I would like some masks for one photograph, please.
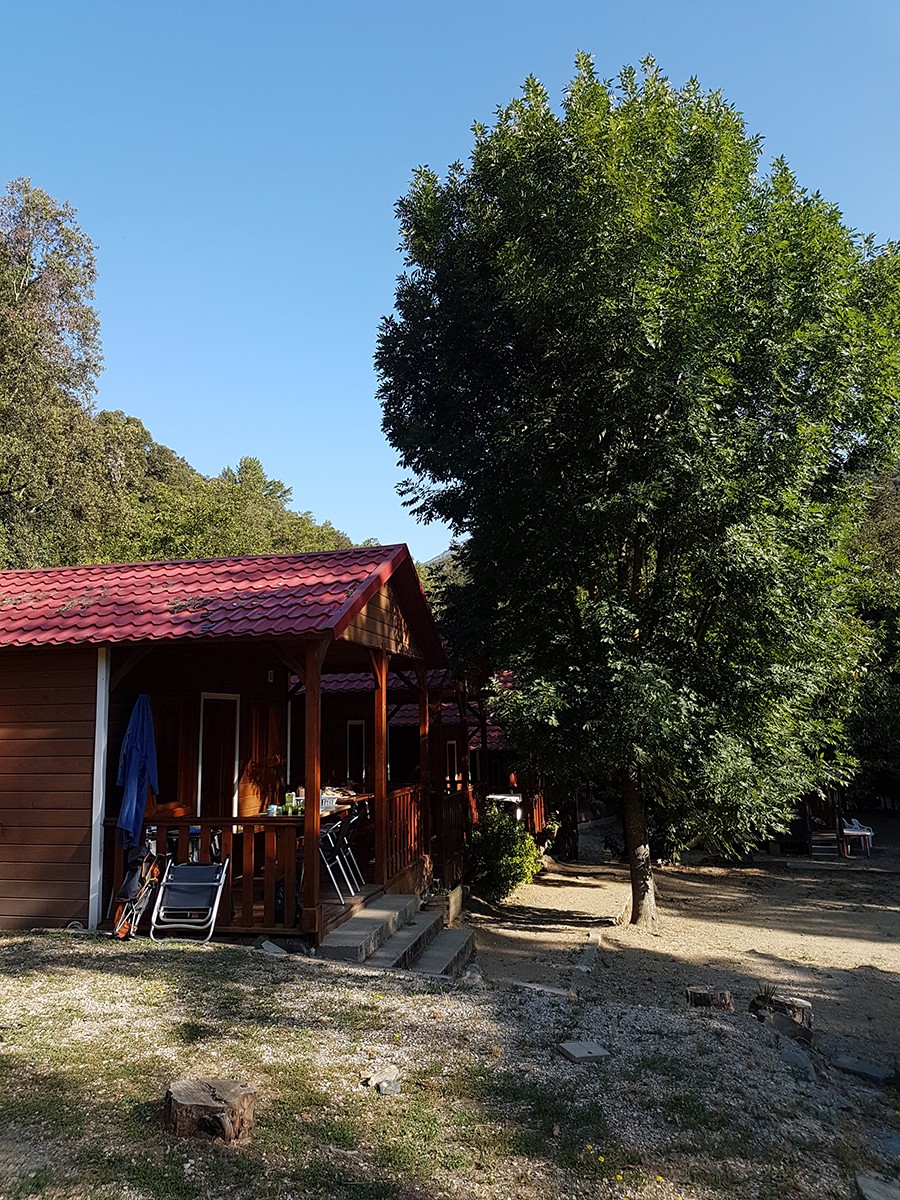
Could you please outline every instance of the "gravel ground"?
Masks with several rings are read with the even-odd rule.
[[[819,868],[785,863],[735,870],[706,865],[661,872],[663,919],[659,937],[614,924],[628,896],[620,868],[607,864],[552,865],[540,880],[494,912],[473,904],[480,969],[449,989],[400,973],[383,974],[297,957],[272,958],[241,947],[115,943],[102,937],[57,933],[0,938],[0,1196],[70,1200],[331,1197],[376,1200],[470,1197],[474,1200],[626,1200],[851,1200],[856,1170],[893,1172],[900,1160],[900,1092],[870,1086],[833,1068],[836,1052],[888,1063],[897,1052],[897,873],[884,850],[868,866]],[[170,1080],[195,1075],[234,1075],[258,1088],[257,1129],[249,1145],[229,1148],[207,1141],[176,1141],[163,1130],[160,1103]],[[818,1041],[806,1066],[790,1041],[746,1012],[758,981],[778,983],[814,1001]],[[736,1012],[686,1009],[682,989],[698,982],[732,987]],[[561,1058],[558,1041],[598,1040],[610,1053],[603,1063],[579,1066]],[[396,1066],[403,1089],[397,1096],[376,1096],[360,1080],[380,1064]],[[584,951],[599,932],[601,949]]]

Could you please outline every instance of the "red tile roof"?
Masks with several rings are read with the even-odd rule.
[[[222,559],[83,566],[0,572],[0,646],[125,642],[177,639],[300,637],[313,634],[340,635],[371,597],[393,575],[399,600],[420,629],[420,639],[429,649],[439,642],[407,548],[399,545],[293,555],[273,555]]]

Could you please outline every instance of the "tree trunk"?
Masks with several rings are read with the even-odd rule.
[[[631,877],[632,901],[631,923],[643,926],[654,924],[657,916],[655,892],[647,830],[646,815],[639,776],[636,770],[627,770],[623,773],[621,790],[623,826]]]
[[[553,852],[555,856],[564,861],[578,861],[579,853],[577,800],[574,794],[570,792],[559,806],[559,812],[561,824],[553,844]]]

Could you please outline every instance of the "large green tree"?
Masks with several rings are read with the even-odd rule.
[[[57,202],[25,179],[13,181],[0,198],[0,564],[7,566],[26,566],[81,557],[84,548],[83,534],[92,526],[96,497],[91,468],[95,447],[89,409],[101,363],[98,320],[91,303],[96,273],[92,243],[77,226],[73,209]]]
[[[564,789],[586,773],[617,781],[632,875],[634,922],[656,915],[647,816],[686,837],[708,832],[737,847],[787,818],[798,794],[847,771],[843,722],[868,646],[868,630],[854,613],[848,548],[863,480],[888,448],[898,409],[898,257],[852,234],[833,205],[803,190],[780,159],[763,175],[759,144],[720,93],[672,86],[651,61],[610,85],[597,79],[590,58],[582,55],[560,112],[534,78],[489,128],[477,125],[470,162],[453,166],[444,180],[422,168],[397,208],[408,267],[397,285],[395,311],[382,323],[377,352],[384,430],[410,472],[406,497],[423,520],[447,520],[458,536],[467,583],[456,589],[454,628],[462,645],[487,647],[495,665],[509,668],[497,707],[552,784]]]

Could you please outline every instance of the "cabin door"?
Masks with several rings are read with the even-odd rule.
[[[198,776],[198,815],[208,817],[237,816],[238,810],[240,698],[236,694],[202,693],[201,700]]]

